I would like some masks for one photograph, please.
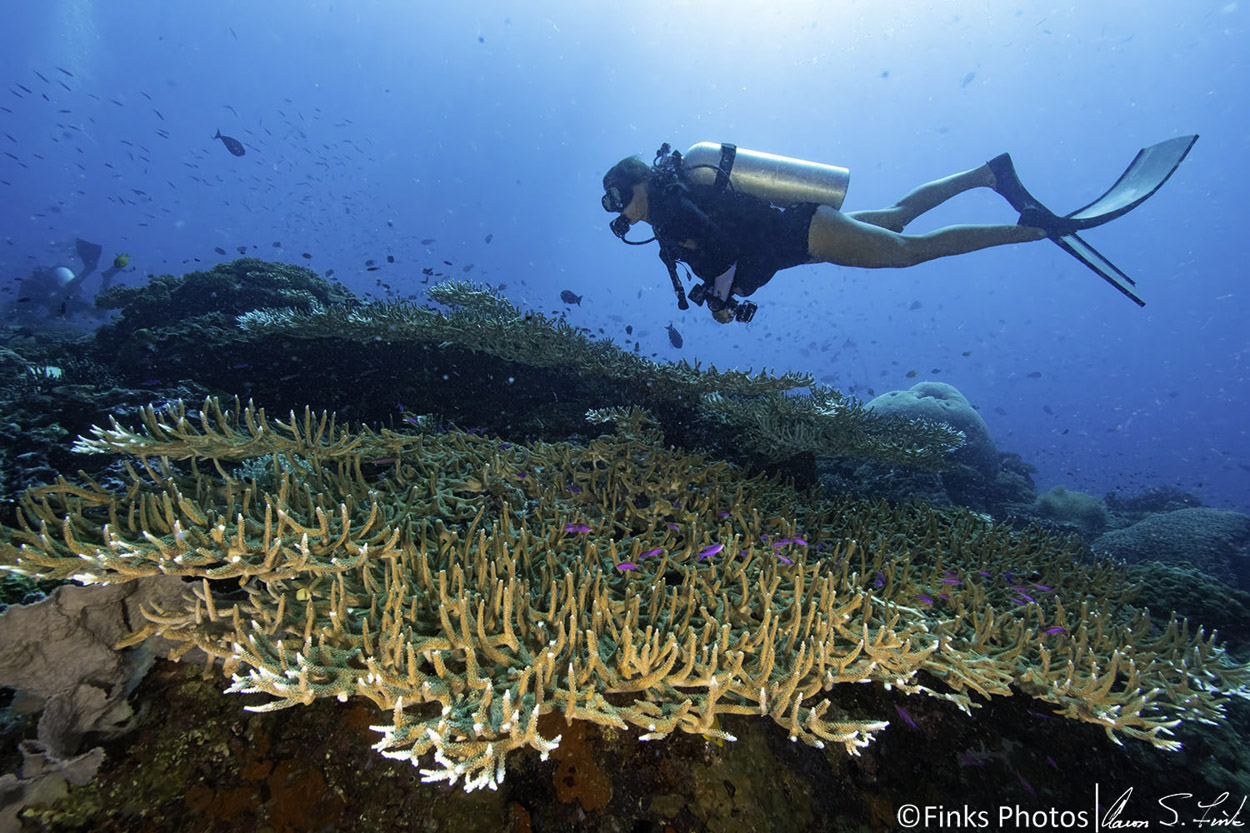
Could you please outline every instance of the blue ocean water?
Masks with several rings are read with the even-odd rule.
[[[1247,239],[1240,189],[1250,180],[1246,11],[1236,2],[991,3],[987,2],[587,3],[217,2],[47,0],[8,7],[0,37],[0,284],[10,293],[34,266],[74,265],[73,240],[81,236],[134,258],[128,284],[249,254],[329,270],[358,294],[420,296],[423,267],[499,286],[521,306],[562,310],[561,289],[584,296],[568,320],[622,340],[629,324],[644,352],[731,367],[804,371],[863,398],[931,378],[955,385],[981,410],[999,446],[1036,465],[1039,489],[1060,485],[1097,494],[1170,484],[1217,506],[1250,512],[1250,439],[1247,435]],[[783,272],[751,298],[761,306],[753,324],[719,325],[701,308],[679,312],[654,247],[625,248],[612,236],[599,203],[602,172],[624,155],[713,141],[846,166],[853,172],[846,210],[885,207],[917,185],[1011,151],[1025,185],[1057,212],[1085,205],[1111,184],[1139,148],[1189,132],[1203,136],[1171,181],[1131,215],[1088,233],[1088,239],[1135,279],[1148,306],[1138,308],[1058,248],[1045,242],[994,249],[896,271],[807,266]],[[1014,222],[1016,216],[995,193],[964,194],[918,221],[915,232],[953,223]],[[245,145],[238,158],[212,138],[218,130]],[[680,351],[668,343],[670,322],[684,337]]]

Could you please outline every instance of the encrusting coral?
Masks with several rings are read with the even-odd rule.
[[[233,681],[227,691],[267,695],[253,710],[280,709],[325,697],[369,699],[389,718],[377,726],[381,754],[423,764],[426,781],[463,782],[468,790],[501,783],[508,752],[527,745],[546,755],[561,739],[540,734],[537,719],[547,712],[639,732],[643,741],[682,731],[729,739],[717,719],[726,714],[764,714],[806,745],[836,744],[856,755],[888,722],[837,713],[823,692],[845,683],[870,683],[950,700],[966,711],[982,696],[1018,692],[1053,705],[1055,713],[1174,750],[1171,730],[1183,720],[1221,721],[1226,696],[1243,691],[1250,674],[1225,658],[1214,637],[1175,618],[1160,629],[1131,604],[1135,592],[1120,564],[1083,562],[1074,548],[1036,532],[1012,532],[969,514],[857,501],[831,502],[715,461],[662,448],[650,417],[641,410],[597,411],[592,418],[616,421],[618,433],[588,443],[513,445],[473,434],[347,431],[323,414],[272,420],[253,407],[227,411],[211,399],[199,410],[147,411],[140,432],[113,425],[78,443],[81,451],[130,455],[119,483],[56,483],[27,493],[15,528],[3,530],[0,565],[16,573],[112,584],[147,575],[174,574],[188,578],[182,605],[144,611],[148,621],[125,644],[159,634],[177,643],[176,658],[198,648],[221,662]]]

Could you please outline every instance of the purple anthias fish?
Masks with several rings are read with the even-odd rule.
[[[590,526],[583,523],[573,523],[569,524],[565,524],[565,532],[587,533],[592,531]]]
[[[622,562],[616,565],[616,570],[627,571],[638,570],[638,565],[630,562]]]
[[[715,544],[707,547],[700,552],[698,560],[701,561],[705,558],[718,554],[723,550],[724,546],[723,544]]]
[[[663,548],[656,548],[651,550],[640,555],[639,559],[640,561],[650,557],[655,556],[663,552]]]

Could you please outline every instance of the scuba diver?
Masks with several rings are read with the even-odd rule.
[[[698,143],[684,155],[663,144],[650,167],[636,155],[621,160],[603,177],[603,209],[619,215],[609,226],[619,239],[633,246],[657,241],[681,310],[689,307],[675,265],[681,261],[702,282],[691,288],[689,299],[708,308],[719,323],[750,322],[758,306],[733,296],[750,296],[781,270],[813,262],[867,268],[899,268],[996,246],[1051,239],[1141,306],[1145,303],[1131,290],[1136,283],[1076,234],[1121,216],[1155,193],[1183,160],[1198,136],[1177,137],[1142,150],[1112,187],[1090,205],[1063,216],[1054,214],[1023,188],[1009,154],[1003,154],[976,168],[922,185],[888,208],[844,213],[841,208],[849,181],[848,169],[736,148],[733,144]],[[957,195],[977,187],[989,187],[1004,197],[1020,215],[1015,225],[955,225],[915,236],[903,232],[914,219]],[[626,239],[631,225],[648,222],[654,236],[642,241]]]
[[[103,247],[80,238],[75,241],[76,252],[83,267],[77,274],[67,266],[37,267],[19,282],[16,299],[9,311],[11,315],[42,320],[63,319],[83,314],[96,314],[93,299],[83,297],[82,290],[86,279],[97,270]],[[112,266],[102,271],[100,292],[110,287],[115,275],[129,265],[129,256],[122,254],[116,257]]]

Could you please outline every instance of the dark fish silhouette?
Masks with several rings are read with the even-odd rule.
[[[222,135],[219,129],[213,139],[220,139],[231,154],[240,157],[245,155],[246,151],[243,145],[237,140],[231,137]]]
[[[577,295],[571,291],[566,289],[561,291],[560,296],[562,301],[570,305],[575,304],[580,306],[580,303],[582,296]]]
[[[670,322],[666,327],[668,334],[669,340],[673,347],[680,349],[683,345],[683,338]]]

